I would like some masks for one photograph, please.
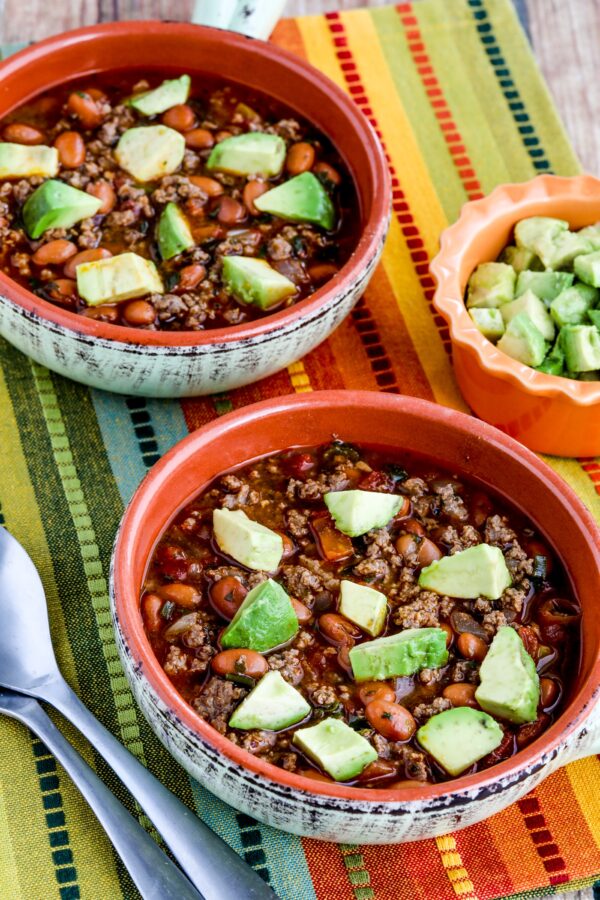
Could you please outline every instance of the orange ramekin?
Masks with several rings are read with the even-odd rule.
[[[542,175],[524,183],[500,185],[485,198],[465,204],[457,221],[442,233],[440,250],[430,266],[437,283],[434,305],[449,324],[456,377],[465,400],[478,416],[538,452],[571,457],[600,455],[600,382],[582,382],[538,372],[506,355],[480,333],[467,311],[464,298],[468,278],[479,263],[494,260],[510,241],[513,227],[520,219],[538,215],[562,218],[575,230],[600,220],[600,180],[588,175],[569,177]]]

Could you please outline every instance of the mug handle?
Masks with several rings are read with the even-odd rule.
[[[196,0],[192,17],[192,22],[199,24],[220,28],[241,33],[251,37],[267,40],[281,16],[286,0],[222,0]]]
[[[569,744],[565,749],[564,764],[590,756],[600,754],[600,688],[591,709],[591,710],[583,726],[575,738]]]

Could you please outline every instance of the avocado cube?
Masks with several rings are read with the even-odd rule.
[[[512,266],[499,262],[487,262],[479,265],[469,278],[466,304],[468,308],[478,307],[491,308],[497,308],[513,300],[515,295],[516,274]]]
[[[335,208],[329,195],[317,177],[311,172],[304,172],[273,188],[255,199],[254,204],[259,211],[269,213],[282,219],[297,222],[309,222],[322,227],[327,230],[333,230],[336,220]]]
[[[176,79],[166,80],[156,88],[136,95],[129,100],[128,104],[146,116],[152,116],[160,114],[176,105],[185,104],[190,93],[191,80],[189,75],[185,74]]]
[[[531,251],[511,245],[503,249],[497,261],[511,265],[517,274],[525,270],[542,270],[543,267],[538,257]]]
[[[596,309],[588,309],[587,313],[587,317],[596,328],[600,331],[600,310]]]
[[[419,579],[419,586],[439,594],[462,599],[474,599],[481,596],[493,600],[499,599],[506,588],[510,587],[512,580],[501,550],[497,547],[483,543],[437,560],[422,570]]]
[[[579,256],[575,259],[574,266],[575,273],[583,282],[596,288],[600,287],[600,249],[594,252]]]
[[[367,586],[343,579],[340,583],[340,593],[339,612],[373,637],[377,637],[384,629],[387,612],[387,597],[383,593]]]
[[[337,781],[348,781],[358,776],[368,764],[375,761],[378,755],[375,749],[364,737],[341,720],[336,718],[328,718],[311,727],[300,729],[294,733],[293,742],[304,754]]]
[[[485,712],[464,706],[446,710],[431,717],[426,724],[418,729],[416,736],[419,743],[449,774],[456,776],[493,751],[501,744],[504,735],[502,729],[494,719]]]
[[[243,510],[215,509],[213,513],[213,529],[216,542],[222,552],[248,568],[260,571],[275,571],[279,566],[283,553],[283,540],[280,534],[265,526],[249,518]]]
[[[528,290],[509,303],[504,305],[501,309],[501,314],[504,321],[507,324],[520,313],[524,313],[528,315],[530,319],[547,341],[552,341],[555,336],[555,327],[552,318],[548,312],[544,303],[533,291]]]
[[[543,361],[536,369],[542,373],[560,376],[564,374],[564,365],[565,361],[559,334],[559,336],[555,342],[552,349],[547,355]]]
[[[585,284],[580,283],[561,292],[551,303],[550,310],[553,319],[559,327],[570,324],[583,324],[586,320],[588,311],[596,304],[598,297],[598,290]]]
[[[258,175],[267,178],[278,176],[282,170],[286,152],[285,141],[279,136],[261,132],[248,132],[225,139],[216,144],[209,155],[206,165],[207,170],[226,172],[230,174],[243,176]]]
[[[222,277],[224,286],[239,303],[251,304],[265,310],[272,308],[297,292],[297,288],[294,283],[268,264],[265,260],[242,256],[225,256],[221,259],[223,264]]]
[[[51,228],[62,228],[67,229],[78,222],[95,215],[101,205],[102,201],[88,193],[77,189],[61,181],[51,179],[39,186],[27,199],[23,207],[22,215],[27,233],[32,239],[37,239],[47,230]]]
[[[343,533],[352,537],[357,537],[373,529],[385,527],[398,512],[404,503],[404,496],[378,492],[373,492],[357,490],[327,492],[323,498],[325,503],[335,522],[338,529]]]
[[[480,684],[475,693],[475,697],[482,709],[493,715],[517,724],[536,721],[540,695],[539,679],[534,661],[526,649],[519,635],[513,628],[506,626],[499,629],[481,665],[479,673]]]
[[[505,327],[503,318],[500,309],[494,308],[473,307],[469,311],[470,316],[481,333],[489,340],[495,343],[504,333]]]
[[[312,709],[302,694],[284,679],[279,671],[270,671],[262,677],[260,681],[238,706],[229,720],[229,727],[245,730],[257,729],[275,731],[291,727],[306,718]]]
[[[57,148],[41,145],[30,146],[6,142],[1,142],[0,147],[0,178],[11,178],[37,176],[52,177],[59,172],[59,160]]]
[[[559,263],[572,252],[571,259],[583,250],[577,249],[586,243],[580,239],[573,241],[577,236],[569,232],[569,225],[567,221],[548,217],[537,216],[524,219],[518,222],[515,227],[515,239],[518,246],[536,254],[541,260],[545,268],[560,268]]]
[[[157,237],[161,259],[167,260],[194,246],[195,242],[188,223],[183,213],[175,203],[171,202],[166,205],[160,216],[157,231]]]
[[[600,368],[600,334],[594,325],[569,325],[562,328],[560,334],[561,346],[565,355],[566,366],[572,372],[581,372],[592,371]]]
[[[516,287],[515,296],[518,297],[528,291],[532,291],[536,296],[545,301],[547,305],[563,291],[572,286],[574,279],[574,274],[565,272],[540,272],[524,271],[518,277]]]
[[[546,354],[547,346],[543,336],[539,330],[533,323],[528,315],[524,313],[519,313],[507,325],[505,333],[496,346],[509,356],[523,364],[534,367],[541,364]]]
[[[446,647],[446,634],[441,628],[416,628],[405,630],[399,633],[358,644],[350,649],[349,656],[354,677],[357,682],[386,680],[390,678],[414,674],[424,668],[435,668],[445,665],[448,659],[448,653]]]
[[[595,224],[584,228],[578,232],[580,236],[584,238],[589,242],[590,248],[590,252],[592,252],[600,250],[600,223]]]
[[[153,293],[164,294],[164,288],[159,274],[153,262],[134,253],[128,252],[116,256],[80,264],[76,269],[77,288],[79,293],[90,307],[106,303],[114,303]]]
[[[245,648],[263,652],[269,651],[289,641],[299,631],[299,623],[293,606],[287,593],[277,582],[269,578],[255,587],[247,594],[232,620],[221,634],[221,644],[223,648]]]
[[[182,134],[164,125],[132,127],[122,134],[114,152],[117,163],[139,182],[150,182],[172,173],[178,169],[184,157],[185,140]]]

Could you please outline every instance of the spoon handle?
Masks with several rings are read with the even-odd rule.
[[[10,713],[29,727],[46,745],[67,772],[93,811],[125,865],[144,900],[201,900],[200,896],[188,880],[111,792],[58,730],[39,704],[33,698]]]
[[[191,881],[207,900],[277,900],[273,890],[235,852],[141,764],[92,714],[62,678],[58,678],[39,687],[37,695],[51,704],[79,729],[111,767],[154,824],[174,856]]]

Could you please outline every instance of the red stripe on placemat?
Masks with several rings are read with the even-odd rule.
[[[404,29],[407,45],[433,111],[448,147],[450,155],[469,200],[481,199],[483,195],[481,184],[475,174],[472,163],[464,146],[462,137],[455,122],[432,63],[410,2],[395,5]],[[451,146],[459,143],[459,147]]]
[[[325,15],[334,40],[335,52],[340,63],[344,63],[342,71],[350,92],[355,103],[359,106],[374,129],[382,145],[390,173],[392,186],[392,208],[406,240],[412,262],[425,297],[432,312],[446,352],[450,355],[451,347],[448,327],[436,314],[432,304],[435,287],[434,281],[429,272],[429,257],[425,245],[407,201],[395,168],[392,163],[376,119],[373,114],[365,89],[361,82],[357,66],[344,33],[344,26],[337,11]],[[357,81],[349,80],[349,76],[356,76]]]
[[[554,886],[567,882],[569,878],[565,862],[554,837],[550,831],[540,803],[536,795],[533,793],[520,800],[517,804],[536,850],[548,875],[549,882]]]

